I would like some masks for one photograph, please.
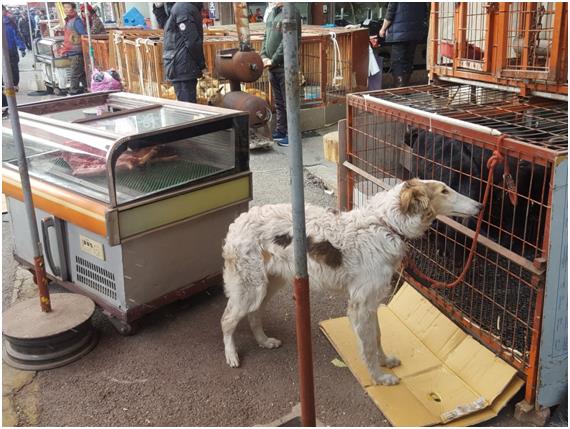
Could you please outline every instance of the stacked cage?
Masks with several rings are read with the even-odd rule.
[[[346,93],[366,89],[367,61],[354,62],[352,52],[358,57],[367,57],[368,38],[366,30],[347,30],[341,29],[316,31],[312,27],[302,34],[300,50],[300,94],[302,107],[316,107],[345,101]],[[104,69],[115,68],[123,79],[123,84],[126,91],[145,95],[171,99],[176,99],[171,83],[165,79],[163,68],[162,51],[162,30],[111,30],[108,36],[99,36],[93,39],[95,65]],[[219,51],[238,47],[238,39],[236,35],[204,35],[204,54],[209,75],[213,75],[215,55]],[[264,70],[262,77],[254,82],[242,84],[242,90],[248,93],[262,98],[271,103],[271,94],[268,71]],[[205,93],[207,90],[229,92],[229,81],[206,78],[201,84]],[[259,53],[262,47],[263,35],[253,34],[251,38],[251,47]],[[87,64],[89,62],[87,38],[85,38],[83,48]],[[198,103],[207,104],[209,100],[198,93]]]
[[[430,49],[432,56],[432,65],[430,69],[433,76],[456,79],[470,79],[511,88],[525,95],[529,92],[545,97],[553,93],[568,95],[567,84],[568,4],[560,2],[457,2],[453,3],[433,3],[431,8],[430,31]]]
[[[462,194],[482,203],[488,195],[479,228],[475,219],[467,220],[439,217],[424,237],[409,243],[409,257],[404,270],[406,280],[459,325],[519,371],[526,382],[525,401],[538,409],[559,404],[567,393],[567,328],[567,261],[568,235],[567,183],[568,125],[567,92],[567,4],[542,2],[506,3],[431,3],[429,66],[432,84],[347,96],[347,129],[340,146],[339,197],[341,209],[362,206],[370,196],[411,178],[440,180]]]
[[[558,279],[566,268],[567,229],[566,224],[568,121],[567,103],[524,98],[512,93],[469,85],[434,84],[363,94],[352,94],[347,97],[348,105],[346,143],[341,146],[340,193],[341,208],[348,209],[364,205],[369,197],[402,181],[416,177],[443,181],[455,190],[481,202],[488,186],[490,192],[471,266],[462,281],[453,288],[434,288],[425,276],[447,284],[456,279],[468,260],[476,227],[475,220],[465,221],[439,217],[424,237],[409,243],[409,258],[415,263],[407,265],[405,278],[431,301],[472,335],[520,371],[527,382],[526,399],[531,403],[536,400],[540,345],[543,321],[555,314],[545,315],[545,291],[549,293],[549,300],[566,299],[565,285]],[[554,333],[549,333],[554,337],[566,336],[563,312]],[[501,160],[489,176],[489,158],[498,153]],[[555,399],[541,401],[541,405],[555,405]],[[564,346],[558,345],[562,354]]]

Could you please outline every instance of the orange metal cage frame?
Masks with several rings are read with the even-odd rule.
[[[456,174],[485,189],[486,178],[476,176],[427,153],[412,153],[402,142],[405,133],[411,129],[459,141],[462,147],[480,148],[489,152],[499,147],[508,158],[529,163],[532,176],[542,168],[545,177],[534,179],[542,190],[542,197],[536,198],[517,190],[518,197],[539,208],[537,221],[539,232],[533,239],[517,236],[514,227],[510,229],[489,214],[484,217],[484,224],[510,239],[519,239],[532,251],[526,257],[500,242],[480,237],[474,264],[487,273],[499,273],[506,279],[504,284],[499,284],[491,276],[481,280],[476,277],[477,268],[470,269],[466,278],[454,291],[433,289],[406,271],[405,278],[427,298],[477,339],[520,371],[527,381],[525,399],[532,404],[536,394],[538,355],[544,296],[545,270],[549,247],[552,188],[554,167],[560,158],[567,157],[567,128],[562,103],[544,100],[522,99],[516,95],[493,90],[454,85],[428,85],[381,91],[370,95],[422,110],[431,108],[445,116],[498,128],[512,126],[504,118],[508,114],[520,128],[502,139],[466,127],[454,126],[401,109],[368,102],[361,93],[347,96],[347,121],[346,140],[339,148],[339,205],[341,209],[350,209],[360,204],[355,199],[355,188],[369,195],[389,186],[393,180],[406,180],[419,171],[409,167],[423,164],[438,168],[444,176]],[[473,230],[450,219],[437,221],[428,234],[428,238],[410,243],[410,251],[417,263],[444,281],[451,281],[458,273],[457,267],[433,255],[439,240],[460,257],[469,249],[468,240],[473,237]],[[528,137],[531,129],[525,121],[537,114],[546,114],[546,124],[556,124],[557,137],[540,142]],[[508,192],[503,182],[494,182],[491,191],[499,196],[500,215],[504,217],[501,199]],[[466,90],[462,106],[449,103],[456,88]],[[477,101],[471,104],[467,91],[477,92]],[[490,321],[496,320],[500,316],[501,329],[495,330]],[[524,174],[518,168],[513,173],[515,180]],[[505,289],[514,287],[513,295],[508,297]],[[483,312],[490,312],[489,321],[483,316]],[[528,302],[518,303],[523,295]],[[444,180],[439,177],[423,177]]]
[[[523,96],[532,91],[540,91],[555,94],[568,94],[567,64],[568,60],[568,4],[560,2],[465,2],[443,3],[433,2],[431,7],[429,44],[432,57],[430,68],[430,77],[443,76],[465,79],[518,88]]]

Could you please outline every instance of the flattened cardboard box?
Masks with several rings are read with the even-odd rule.
[[[320,322],[321,328],[360,383],[388,420],[395,426],[426,426],[437,425],[466,426],[475,424],[494,418],[523,385],[523,381],[515,375],[517,371],[465,333],[411,286],[405,283],[387,306],[381,306],[378,311],[380,321],[383,348],[387,354],[398,356],[402,363],[400,367],[387,370],[401,378],[400,384],[395,386],[373,386],[366,368],[360,358],[356,340],[347,317]]]

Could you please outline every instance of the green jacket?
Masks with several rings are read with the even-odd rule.
[[[267,58],[271,59],[272,63],[271,69],[276,68],[280,68],[284,66],[283,33],[283,26],[282,22],[283,18],[283,7],[279,6],[274,8],[269,14],[266,22],[266,26],[264,38],[260,54],[262,58]],[[294,16],[298,24],[297,28],[299,48],[300,53],[301,39],[301,17],[296,7],[293,7],[294,12]]]

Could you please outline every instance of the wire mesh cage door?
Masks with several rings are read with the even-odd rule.
[[[382,91],[373,95],[389,102],[384,105],[373,103],[361,94],[348,95],[346,144],[341,146],[339,197],[346,209],[363,206],[370,196],[413,177],[443,181],[458,192],[480,201],[488,185],[491,197],[485,211],[472,265],[463,281],[453,288],[436,289],[408,268],[405,273],[406,280],[464,329],[520,371],[527,381],[526,398],[531,404],[536,396],[539,346],[545,287],[545,274],[551,235],[552,203],[554,168],[558,158],[567,158],[567,106],[563,103],[542,102],[535,104],[509,93],[466,85],[429,85]],[[410,242],[409,255],[421,272],[440,282],[452,282],[462,270],[469,255],[474,235],[474,221],[439,217],[423,238]],[[496,149],[504,155],[504,161],[488,182],[488,159]],[[453,125],[412,111],[436,113],[466,122]],[[502,138],[472,130],[468,123],[481,125],[500,131]]]
[[[508,77],[519,77],[549,80],[556,80],[559,68],[560,55],[565,31],[561,31],[566,14],[567,6],[560,2],[513,2],[500,5],[499,15],[502,22],[502,30],[506,32],[506,51],[502,52],[501,76]]]
[[[483,72],[488,72],[492,69],[490,60],[492,43],[492,31],[496,7],[496,3],[472,2],[461,2],[456,4],[455,9],[455,22],[457,46],[458,52],[454,62],[454,67]]]

